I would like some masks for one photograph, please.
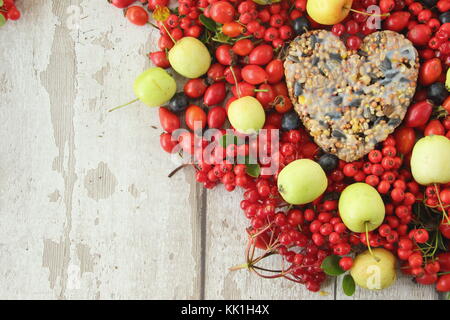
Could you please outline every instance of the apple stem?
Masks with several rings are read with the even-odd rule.
[[[147,22],[147,24],[148,24],[154,28],[160,30],[158,26],[157,26],[151,22]]]
[[[350,11],[358,13],[369,16],[381,17],[385,17],[390,16],[390,13],[379,14],[364,12],[365,11],[361,11],[354,9],[346,7],[343,8],[347,9],[350,10]]]
[[[163,21],[161,24],[170,38],[173,42],[175,44],[176,44],[176,40],[174,39],[169,31],[165,25]]]
[[[254,89],[254,92],[267,92],[270,90],[266,89]]]
[[[108,112],[110,112],[120,109],[136,102],[140,99],[138,98],[136,99],[135,99],[127,103],[114,108],[109,110]]]
[[[365,227],[366,241],[368,249],[373,258],[374,258],[378,263],[380,259],[374,255],[373,251],[372,251],[369,239],[368,223],[366,220],[365,225]]]
[[[240,265],[234,266],[229,268],[230,271],[234,271],[242,269],[248,269],[249,267],[248,263],[245,263]]]
[[[236,77],[233,66],[230,66],[230,71],[232,75],[233,79],[235,83],[236,88],[236,92],[238,96],[238,98],[241,98],[241,94],[240,89],[238,85],[237,77]]]
[[[449,219],[447,215],[443,204],[440,198],[439,191],[438,187],[436,183],[434,183],[434,187],[435,187],[436,194],[439,204],[440,208],[441,208],[443,215],[443,220],[447,220],[448,221]]]
[[[183,164],[178,167],[175,169],[170,173],[169,172],[168,178],[171,178],[173,176],[180,170],[191,165],[193,165],[189,163],[187,164]]]

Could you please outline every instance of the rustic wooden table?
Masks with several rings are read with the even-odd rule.
[[[131,85],[135,77],[150,64],[145,54],[156,47],[156,32],[150,28],[139,28],[127,23],[121,12],[104,1],[79,0],[19,1],[24,18],[0,29],[0,137],[0,299],[319,299],[348,299],[340,291],[340,280],[329,280],[325,289],[327,295],[311,294],[302,287],[285,280],[264,280],[245,271],[229,272],[229,267],[243,262],[246,220],[239,208],[240,192],[228,193],[222,188],[207,192],[194,182],[194,171],[187,169],[168,179],[167,175],[175,166],[160,149],[158,123],[157,110],[137,105],[121,111],[108,113],[109,108],[129,100],[133,97]],[[433,288],[414,285],[410,279],[401,277],[395,286],[382,292],[357,291],[353,299],[439,299]]]

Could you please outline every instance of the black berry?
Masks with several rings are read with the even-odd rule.
[[[187,98],[183,92],[178,92],[180,93],[176,93],[172,99],[170,101],[168,105],[168,108],[173,112],[180,112],[186,109],[189,103]]]
[[[293,28],[296,35],[300,35],[304,33],[309,30],[310,26],[310,24],[308,20],[304,17],[299,17],[293,21]]]
[[[439,19],[441,23],[441,24],[450,23],[450,11],[449,11],[442,13],[439,17]]]
[[[300,120],[298,114],[294,111],[290,111],[292,112],[285,113],[282,118],[282,123],[281,125],[282,129],[287,131],[290,130],[298,129],[300,125]]]
[[[435,83],[429,86],[428,91],[428,96],[436,105],[440,105],[447,97],[448,96],[448,92],[446,88],[445,87],[444,83],[438,82]]]
[[[318,162],[319,164],[325,172],[330,172],[337,168],[339,161],[338,157],[332,154],[327,154],[329,153],[325,154],[320,157]]]

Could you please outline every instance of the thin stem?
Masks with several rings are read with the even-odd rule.
[[[266,89],[254,89],[254,92],[267,92],[270,90]]]
[[[169,173],[168,177],[170,178],[174,175],[180,170],[192,164],[184,164],[182,165],[181,165],[175,169],[170,173]]]
[[[433,257],[434,257],[435,253],[436,254],[439,244],[439,234],[440,233],[436,232],[435,245],[433,250],[430,256]]]
[[[245,252],[245,257],[248,264],[251,260],[250,255],[250,250],[252,246],[252,241],[251,237],[250,237],[247,243],[247,246]]]
[[[256,266],[252,266],[252,268],[253,268],[264,271],[268,272],[277,273],[281,273],[284,271],[280,270],[274,270],[268,269],[261,267]]]
[[[246,263],[232,267],[229,268],[230,271],[235,271],[243,269],[248,269],[249,267],[248,263]]]
[[[157,26],[151,22],[147,22],[148,24],[156,29],[160,30],[158,26]]]
[[[274,279],[279,278],[283,276],[282,274],[278,274],[271,276],[264,275],[257,271],[255,270],[257,269],[251,268],[250,269],[250,270],[259,276],[266,279]]]
[[[249,264],[253,264],[253,259],[255,254],[256,246],[254,243],[254,241],[252,241],[252,245],[250,249],[250,253],[248,261]]]
[[[375,256],[371,248],[369,238],[368,223],[366,220],[365,225],[365,227],[366,241],[368,249],[373,258],[378,262],[379,262],[379,258]]]
[[[252,265],[253,265],[266,258],[274,254],[274,252],[266,252],[266,253],[252,261]]]
[[[236,92],[238,96],[238,98],[241,98],[240,86],[239,88],[237,78],[234,72],[233,66],[230,66],[230,70],[234,81],[235,83],[236,88]]]
[[[361,11],[347,7],[344,7],[344,9],[347,9],[353,12],[358,13],[369,16],[381,17],[385,17],[390,16],[390,13],[378,14]]]
[[[443,219],[444,221],[444,217],[447,222],[449,219],[444,208],[444,206],[440,198],[439,191],[437,184],[435,183],[434,185],[436,193],[437,198],[439,203],[439,205],[442,210],[443,215]]]
[[[109,110],[108,112],[110,112],[120,109],[136,102],[140,99],[138,98],[135,99],[127,103],[114,108]]]
[[[173,42],[175,44],[176,44],[176,40],[174,39],[165,25],[163,21],[161,24],[170,38]]]

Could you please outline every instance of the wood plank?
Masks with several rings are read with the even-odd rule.
[[[11,64],[3,64],[0,72],[2,137],[0,144],[2,148],[1,175],[0,276],[2,280],[0,298],[79,298],[83,299],[104,298],[129,299],[150,298],[199,298],[201,282],[199,199],[202,191],[193,181],[193,171],[182,171],[170,180],[166,176],[175,166],[159,148],[159,131],[150,127],[158,125],[157,110],[138,105],[109,114],[106,109],[132,99],[132,80],[149,64],[144,54],[150,50],[149,28],[138,28],[127,23],[121,12],[105,2],[83,1],[45,2],[35,0],[26,6],[23,19],[19,23],[7,25],[0,34],[0,41],[10,44],[0,51],[0,57]],[[69,28],[73,21],[79,22],[79,28]],[[81,19],[75,20],[78,11]]]
[[[248,226],[248,222],[239,206],[242,196],[242,190],[236,190],[232,193],[227,193],[222,186],[207,192],[207,207],[206,252],[205,257],[206,261],[205,286],[205,298],[210,299],[291,299],[308,300],[334,299],[334,280],[330,279],[321,289],[329,294],[325,295],[308,292],[303,285],[297,284],[285,279],[262,279],[246,270],[234,271],[228,271],[229,267],[245,263],[244,255],[247,239],[245,228]]]

